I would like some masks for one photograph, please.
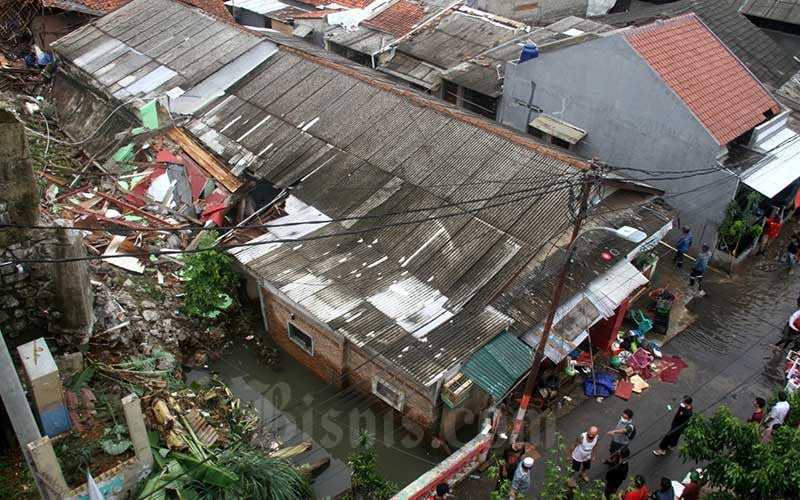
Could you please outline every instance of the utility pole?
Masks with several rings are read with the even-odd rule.
[[[566,259],[563,265],[556,285],[554,289],[549,310],[543,327],[543,331],[535,352],[532,367],[527,378],[521,402],[514,422],[510,442],[515,443],[519,437],[532,394],[537,382],[546,347],[556,312],[560,303],[567,276],[575,253],[576,244],[583,222],[587,215],[589,199],[592,187],[592,181],[595,177],[594,170],[583,173],[581,192],[578,213],[575,220],[571,237],[566,254]],[[592,169],[596,165],[592,161]]]
[[[24,457],[31,472],[32,476],[42,498],[50,498],[43,489],[37,476],[27,445],[41,438],[41,434],[35,420],[29,404],[26,398],[4,338],[0,331],[0,381],[0,395],[7,412]]]

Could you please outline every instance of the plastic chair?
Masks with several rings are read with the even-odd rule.
[[[632,331],[637,337],[642,337],[653,328],[653,324],[651,320],[647,317],[644,314],[641,310],[631,310],[630,318],[636,323],[637,327],[636,329]]]

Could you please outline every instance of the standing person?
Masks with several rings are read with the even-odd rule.
[[[628,459],[630,455],[630,451],[627,447],[620,450],[616,455],[616,461],[609,468],[605,476],[606,483],[604,491],[605,498],[610,498],[619,488],[625,480],[627,478],[629,470]]]
[[[641,475],[637,475],[634,479],[633,485],[633,489],[621,495],[621,500],[646,500],[648,494],[648,490],[645,483],[646,483],[645,478]]]
[[[448,483],[444,482],[440,483],[436,486],[436,494],[434,498],[436,500],[443,500],[449,496],[450,496],[451,490]]]
[[[629,409],[625,409],[613,430],[607,432],[608,435],[612,436],[612,440],[609,447],[610,457],[603,462],[608,465],[614,458],[615,454],[624,448],[627,448],[631,440],[635,437],[636,431],[633,421],[633,411]]]
[[[515,498],[524,497],[531,484],[531,471],[534,464],[534,459],[528,456],[523,459],[520,465],[516,470],[514,474],[511,486],[512,492],[510,498]]]
[[[588,430],[580,435],[570,451],[572,463],[573,474],[580,474],[584,481],[589,481],[589,476],[585,473],[591,468],[591,464],[596,461],[596,454],[597,450],[596,446],[599,440],[597,436],[599,431],[596,426],[591,426]]]
[[[797,309],[790,317],[786,325],[785,325],[781,339],[775,344],[778,347],[788,348],[800,338],[800,309]]]
[[[703,276],[708,267],[708,265],[712,255],[708,245],[703,245],[702,248],[701,253],[697,255],[696,261],[690,274],[689,283],[689,287],[693,289],[695,281],[697,282],[699,294],[701,296],[705,296],[706,294],[702,287],[702,282]]]
[[[756,423],[760,425],[763,421],[764,417],[764,409],[766,406],[766,400],[760,397],[756,397],[754,403],[754,411],[750,418],[747,421],[747,423]]]
[[[692,471],[690,475],[690,482],[685,485],[684,489],[679,498],[679,500],[699,500],[700,496],[700,486],[699,481],[700,477],[697,471]]]
[[[778,401],[770,410],[765,421],[766,428],[771,430],[777,425],[783,425],[791,407],[787,401],[787,395],[785,391],[780,391],[778,394]]]
[[[777,238],[782,227],[782,219],[783,211],[781,210],[765,220],[764,231],[759,250],[759,254],[764,254],[766,250]]]
[[[685,396],[674,417],[669,431],[661,441],[657,450],[653,450],[653,454],[657,456],[665,456],[672,448],[676,446],[680,438],[693,414],[692,401],[691,397]]]
[[[650,499],[657,500],[674,500],[675,497],[673,488],[670,480],[665,477],[661,477],[659,489],[653,492]]]
[[[800,250],[800,241],[798,241],[797,235],[793,235],[790,240],[789,244],[787,245],[785,258],[789,272],[789,274],[793,274],[795,265],[797,261],[797,255]]]
[[[676,243],[676,254],[673,260],[677,267],[682,267],[685,253],[687,253],[692,244],[693,240],[690,228],[687,226],[683,226],[681,236]]]

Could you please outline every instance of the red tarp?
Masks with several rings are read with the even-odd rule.
[[[662,360],[670,363],[670,366],[663,370],[660,375],[660,379],[665,382],[673,383],[676,382],[681,371],[689,365],[686,362],[679,358],[663,356]]]

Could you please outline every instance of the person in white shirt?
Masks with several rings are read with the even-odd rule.
[[[776,343],[776,346],[781,347],[789,347],[800,339],[800,308],[791,315],[787,324],[784,329],[782,338]]]
[[[777,425],[783,425],[790,409],[790,405],[787,401],[787,394],[783,391],[778,392],[778,401],[771,409],[765,421],[766,428],[771,430]]]
[[[589,481],[589,477],[586,473],[591,467],[592,462],[596,462],[596,446],[599,440],[597,436],[599,431],[594,425],[580,435],[571,449],[570,454],[572,461],[573,474],[580,474],[584,481]]]

